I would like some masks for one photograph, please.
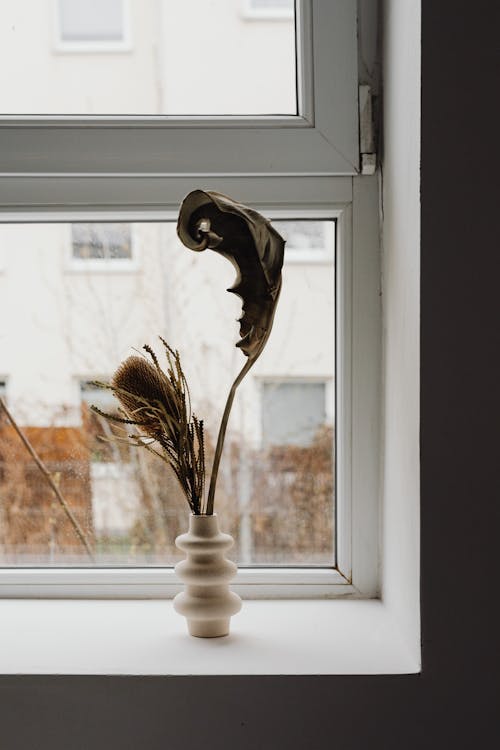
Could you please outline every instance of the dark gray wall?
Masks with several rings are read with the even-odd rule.
[[[422,253],[422,559],[423,675],[403,677],[197,678],[0,678],[0,748],[7,750],[139,750],[211,748],[264,750],[333,748],[348,749],[477,748],[497,746],[489,734],[493,727],[496,676],[494,658],[499,629],[494,626],[492,601],[499,587],[491,580],[497,555],[497,534],[492,529],[499,502],[499,309],[500,287],[496,217],[498,198],[497,123],[492,105],[498,88],[500,11],[497,3],[480,0],[466,5],[454,0],[423,0]]]

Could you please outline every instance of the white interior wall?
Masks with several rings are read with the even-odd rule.
[[[383,345],[384,399],[383,414],[385,449],[383,464],[382,533],[383,564],[382,569],[382,596],[399,621],[407,641],[416,649],[420,647],[419,614],[419,369],[420,221],[420,3],[413,0],[386,0],[384,8],[384,62],[383,233]]]

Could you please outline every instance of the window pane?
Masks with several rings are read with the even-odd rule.
[[[0,9],[0,112],[4,114],[143,115],[279,115],[296,114],[296,63],[294,9],[279,2],[266,8],[249,5],[243,0],[65,0],[5,0]]]
[[[58,8],[61,40],[67,41],[114,41],[123,39],[124,33],[123,4],[122,0],[67,0],[59,0]]]
[[[81,260],[98,260],[131,259],[132,253],[130,224],[98,224],[78,223],[72,225],[72,252],[73,258]]]
[[[194,412],[205,421],[208,464],[212,459],[219,423],[229,388],[245,359],[236,346],[241,300],[224,292],[234,281],[234,267],[215,252],[192,253],[179,243],[174,223],[1,224],[0,244],[5,262],[0,273],[0,395],[6,382],[9,409],[48,469],[85,534],[98,565],[170,565],[180,558],[173,539],[186,528],[189,510],[173,475],[159,458],[115,438],[127,436],[89,408],[93,403],[103,412],[118,414],[118,405],[109,390],[99,388],[94,381],[107,382],[121,361],[148,343],[165,365],[159,334],[179,350],[190,387]],[[327,267],[313,263],[298,265],[285,253],[283,287],[272,332],[266,349],[238,390],[226,440],[215,503],[223,527],[237,540],[232,555],[241,564],[334,564],[335,285],[333,260]],[[66,514],[5,415],[0,416],[0,565],[86,565],[90,562]],[[108,250],[133,237],[134,265],[104,260]],[[304,232],[301,219],[290,223],[289,242],[293,245]],[[87,265],[84,255],[73,256],[74,247],[100,248]],[[334,231],[324,231],[324,237],[334,237]]]
[[[291,10],[293,9],[294,4],[293,0],[250,0],[250,6],[255,9],[265,9],[274,10],[278,9]]]
[[[326,249],[325,229],[328,222],[300,220],[302,221],[274,221],[273,224],[286,240],[286,247],[287,251],[305,250],[316,251]]]
[[[263,384],[262,405],[262,416],[263,444],[266,448],[271,445],[296,445],[306,447],[310,447],[313,443],[318,430],[322,428],[326,421],[326,406],[325,383],[289,382],[268,382]]]

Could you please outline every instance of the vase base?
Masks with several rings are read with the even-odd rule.
[[[203,638],[210,638],[227,636],[229,634],[230,624],[230,618],[224,618],[220,619],[204,621],[196,620],[188,620],[188,631],[191,636]]]

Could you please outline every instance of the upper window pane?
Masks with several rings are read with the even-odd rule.
[[[288,115],[297,113],[295,24],[293,2],[261,2],[237,0],[64,0],[6,0],[0,8],[0,87],[2,91],[1,114],[29,115]]]

